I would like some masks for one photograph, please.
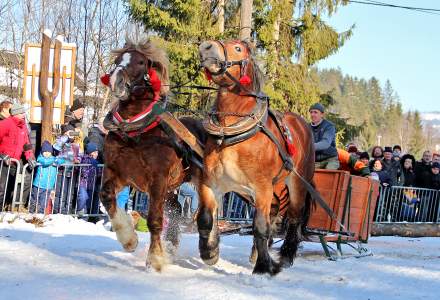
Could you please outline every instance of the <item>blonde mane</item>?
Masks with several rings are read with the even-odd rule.
[[[144,36],[140,37],[138,41],[134,41],[134,40],[127,36],[125,45],[121,48],[112,50],[112,54],[117,57],[124,53],[128,51],[136,51],[142,54],[151,62],[151,66],[155,69],[162,84],[161,91],[162,96],[167,93],[169,89],[168,85],[169,81],[168,69],[169,67],[169,61],[165,51],[157,47],[148,37]]]

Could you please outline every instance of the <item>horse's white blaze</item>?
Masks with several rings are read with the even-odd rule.
[[[118,207],[114,216],[111,220],[112,221],[112,225],[116,233],[118,241],[124,246],[131,244],[134,246],[137,244],[137,236],[134,230],[132,221],[130,216],[124,211]],[[133,249],[125,249],[128,250],[135,250]]]
[[[112,74],[110,78],[110,86],[113,88],[117,78],[119,72],[124,68],[121,67],[127,67],[129,64],[131,60],[131,54],[129,53],[124,53],[121,61]]]

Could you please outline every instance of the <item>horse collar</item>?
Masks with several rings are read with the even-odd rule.
[[[230,136],[235,136],[250,131],[256,127],[261,122],[267,117],[268,105],[268,101],[257,101],[257,104],[254,108],[251,113],[244,115],[237,114],[233,113],[227,113],[217,112],[214,110],[210,113],[208,117],[204,119],[203,123],[204,129],[210,134],[222,138]],[[220,125],[217,116],[222,114],[226,116],[236,116],[241,117],[241,120],[229,126],[224,126]]]
[[[109,113],[106,117],[104,121],[104,127],[108,130],[117,134],[124,139],[136,137],[142,134],[151,130],[159,125],[161,120],[159,116],[163,110],[158,103],[158,100],[155,100],[142,112],[128,119],[123,119],[122,117],[116,109]]]

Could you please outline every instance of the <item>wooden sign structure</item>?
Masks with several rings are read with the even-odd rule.
[[[64,120],[64,114],[66,107],[71,105],[73,101],[73,93],[75,73],[76,53],[76,45],[63,43],[62,37],[58,36],[52,44],[51,38],[52,34],[50,30],[46,29],[43,34],[42,40],[42,44],[25,44],[24,82],[23,95],[23,102],[25,106],[30,108],[30,123],[42,123],[42,140],[51,140],[53,124],[63,124]]]

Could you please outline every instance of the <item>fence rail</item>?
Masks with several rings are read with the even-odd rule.
[[[105,214],[100,209],[99,194],[102,184],[102,176],[104,165],[76,164],[67,164],[44,166],[39,165],[33,170],[29,170],[28,165],[23,166],[19,161],[11,159],[9,165],[0,159],[0,211],[11,210],[26,211],[30,213],[44,213],[48,214],[57,213],[90,216],[101,216]],[[440,191],[420,188],[394,186],[381,189],[375,210],[374,223],[440,223]],[[251,221],[254,213],[254,208],[235,193],[227,193],[219,205],[219,218],[232,221]],[[195,192],[191,193],[188,189],[194,189],[189,185],[177,191],[179,201],[182,207],[182,215],[187,217],[198,207],[198,198]],[[127,208],[145,212],[148,208],[148,196],[140,192],[135,192],[130,195],[127,191]]]
[[[440,209],[439,205],[440,199],[440,191],[422,188],[406,187],[395,186],[391,187],[381,188],[380,195],[377,204],[374,221],[378,223],[382,223],[386,222],[391,223],[400,223],[404,222],[419,223],[435,223],[440,222]]]

